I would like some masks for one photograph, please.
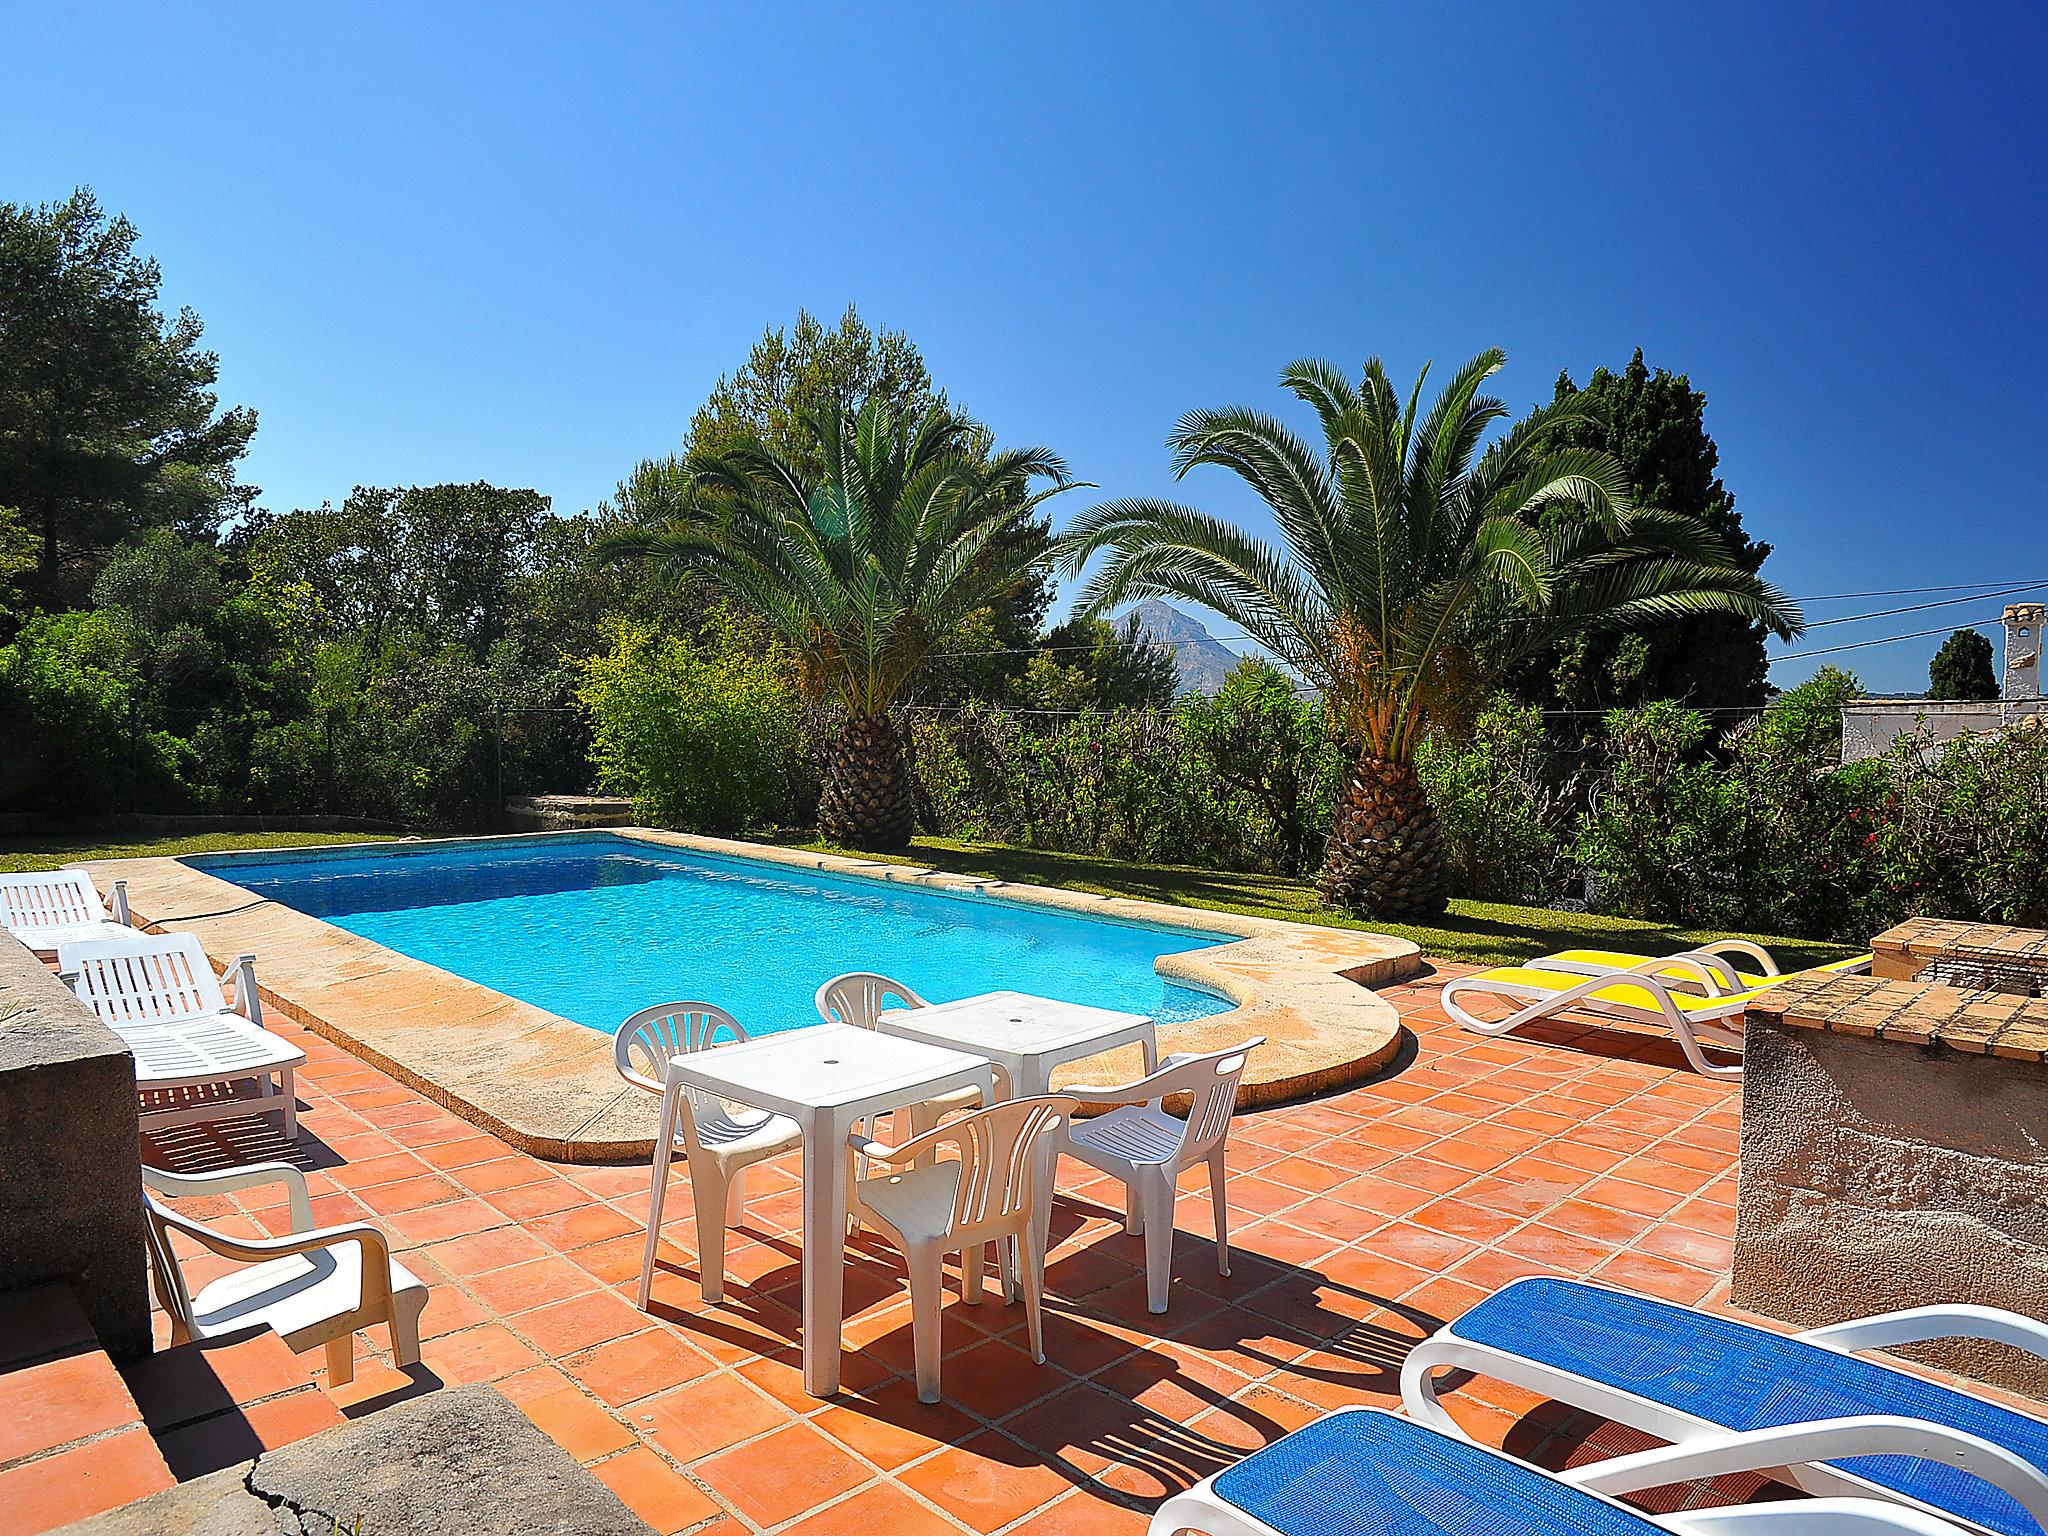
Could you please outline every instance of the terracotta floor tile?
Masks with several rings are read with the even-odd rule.
[[[0,1375],[0,1463],[33,1455],[74,1441],[141,1422],[141,1415],[127,1385],[104,1353],[92,1350]]]
[[[355,1197],[379,1216],[419,1210],[459,1198],[463,1192],[444,1175],[426,1174],[418,1177],[365,1187],[354,1191]]]
[[[541,1180],[487,1193],[486,1197],[492,1205],[509,1216],[522,1221],[555,1213],[585,1204],[590,1197],[565,1180],[550,1175]]]
[[[649,1317],[615,1292],[604,1289],[516,1314],[510,1322],[547,1355],[560,1357],[639,1330],[648,1325]]]
[[[870,1481],[875,1474],[844,1449],[809,1424],[791,1424],[763,1438],[710,1457],[692,1470],[745,1518],[763,1527],[779,1524]]]
[[[323,1393],[309,1387],[299,1392],[278,1397],[235,1411],[213,1415],[157,1435],[157,1445],[167,1466],[180,1481],[187,1481],[280,1448],[345,1422],[339,1407]]]
[[[1715,1285],[1717,1276],[1650,1253],[1623,1251],[1593,1272],[1593,1277],[1610,1284],[1641,1291],[1660,1298],[1690,1305],[1698,1303]]]
[[[1005,1421],[1005,1431],[1057,1458],[1084,1475],[1093,1476],[1116,1462],[1119,1456],[1157,1415],[1121,1396],[1090,1383],[1080,1383],[1026,1409]]]
[[[425,1163],[409,1152],[399,1151],[346,1163],[329,1171],[328,1175],[338,1187],[351,1190],[423,1176],[431,1171]]]
[[[686,1465],[790,1421],[789,1412],[736,1376],[721,1373],[687,1385],[670,1394],[638,1403],[630,1411],[632,1425]]]
[[[511,1149],[495,1136],[472,1134],[421,1148],[418,1153],[422,1160],[433,1167],[444,1171],[463,1170],[475,1165],[506,1158]]]
[[[976,1421],[956,1407],[943,1402],[929,1405],[919,1402],[914,1381],[899,1377],[866,1392],[846,1395],[812,1420],[819,1429],[887,1472],[943,1447],[965,1439],[979,1430]]]
[[[806,1517],[787,1529],[794,1536],[870,1536],[877,1531],[888,1531],[893,1536],[958,1536],[957,1528],[951,1522],[891,1483],[878,1483],[837,1504]]]
[[[515,1155],[464,1167],[458,1171],[458,1182],[472,1192],[480,1195],[493,1193],[535,1182],[548,1176],[545,1169],[531,1159]]]
[[[412,1245],[424,1245],[502,1225],[508,1220],[504,1214],[480,1198],[461,1198],[389,1217],[380,1224]]]
[[[1052,1501],[1072,1487],[1070,1479],[1048,1464],[1038,1450],[992,1430],[972,1436],[899,1474],[899,1480],[976,1531],[991,1533]]]
[[[733,1369],[748,1382],[777,1401],[795,1416],[813,1413],[820,1404],[804,1387],[800,1350],[793,1347],[777,1353],[744,1361]],[[893,1373],[881,1363],[858,1351],[843,1350],[841,1356],[841,1392],[855,1395],[875,1390],[892,1378]]]
[[[145,1425],[157,1432],[306,1386],[311,1370],[323,1362],[318,1351],[302,1356],[294,1353],[279,1336],[265,1328],[214,1340],[187,1344],[129,1362],[123,1373]]]
[[[637,1447],[595,1465],[591,1470],[621,1501],[659,1536],[671,1536],[721,1512],[721,1506],[693,1482],[675,1470],[656,1453],[644,1447]]]
[[[595,1291],[595,1283],[587,1272],[558,1257],[548,1256],[465,1278],[467,1287],[487,1306],[505,1316]]]
[[[1660,1224],[1647,1229],[1633,1244],[1641,1252],[1673,1260],[1709,1271],[1727,1273],[1732,1262],[1733,1248],[1732,1233],[1703,1233],[1679,1226]]]
[[[577,1461],[586,1463],[638,1443],[635,1434],[574,1386],[525,1401],[520,1405],[526,1416]]]
[[[139,1428],[0,1472],[0,1536],[32,1536],[97,1515],[173,1485],[173,1477],[149,1432]]]
[[[619,1406],[678,1387],[707,1375],[715,1368],[711,1360],[665,1327],[654,1327],[611,1341],[563,1360],[561,1365],[605,1402]]]
[[[1080,1489],[1012,1528],[1008,1536],[1142,1536],[1148,1525],[1147,1516],[1138,1510],[1111,1503]]]
[[[430,1284],[428,1298],[420,1323],[422,1338],[436,1337],[491,1320],[497,1315],[485,1309],[452,1283]]]
[[[471,1277],[546,1256],[548,1249],[528,1231],[518,1226],[506,1225],[429,1245],[424,1251],[451,1274],[460,1277]]]
[[[499,1324],[487,1323],[422,1343],[423,1362],[443,1381],[452,1384],[461,1383],[492,1382],[539,1362],[539,1355]]]
[[[1004,1340],[993,1340],[944,1360],[942,1385],[945,1397],[990,1420],[1000,1418],[1067,1385],[1074,1378],[1050,1363],[1045,1366],[1035,1365],[1028,1354]]]
[[[645,1224],[629,1220],[618,1212],[603,1204],[590,1204],[524,1220],[523,1226],[535,1236],[566,1252],[629,1234],[644,1244]]]

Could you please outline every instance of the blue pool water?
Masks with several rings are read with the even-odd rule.
[[[1207,993],[1164,982],[1152,968],[1158,956],[1222,943],[1229,936],[1113,921],[743,859],[697,855],[604,833],[568,838],[490,841],[436,848],[191,858],[188,862],[260,895],[568,1019],[607,1032],[641,1006],[687,999],[713,1002],[757,1034],[816,1023],[813,993],[831,975],[858,968],[890,974],[935,1003],[1001,988],[1149,1014],[1162,1023],[1211,1015],[1232,1005]]]

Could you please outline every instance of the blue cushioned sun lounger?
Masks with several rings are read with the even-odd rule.
[[[1960,1536],[1955,1528],[1917,1511],[1865,1499],[1800,1500],[1649,1516],[1573,1483],[1584,1471],[1556,1474],[1375,1408],[1335,1411],[1165,1502],[1151,1521],[1150,1536],[1199,1531],[1207,1536],[1907,1536]],[[1647,1488],[1689,1476],[1687,1447],[1648,1452],[1625,1483]],[[1747,1457],[1723,1445],[1724,1461],[1771,1467],[1782,1447],[1766,1444]]]
[[[1925,1307],[1787,1336],[1723,1316],[1583,1282],[1536,1277],[1511,1283],[1415,1348],[1405,1365],[1402,1386],[1408,1412],[1447,1431],[1456,1428],[1437,1400],[1437,1372],[1463,1369],[1511,1382],[1680,1444],[1708,1435],[1872,1416],[1910,1420],[1999,1447],[2029,1466],[2048,1488],[2048,1423],[1848,1352],[1942,1337],[1979,1336],[2048,1354],[2048,1328],[2033,1320],[1982,1307]],[[1832,1454],[1821,1464],[1787,1466],[1796,1481],[1813,1493],[1874,1494],[1910,1503],[1997,1536],[2033,1536],[2041,1528],[2018,1499],[1959,1469],[1953,1456]],[[2034,1510],[2048,1513],[2048,1502],[2014,1484]]]

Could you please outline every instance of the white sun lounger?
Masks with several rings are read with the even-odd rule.
[[[120,938],[131,931],[125,881],[115,881],[110,908],[83,870],[63,870],[51,872],[0,874],[0,925],[42,959],[51,959],[62,945],[102,938]]]
[[[1583,1281],[1538,1276],[1510,1283],[1416,1346],[1403,1364],[1403,1405],[1417,1420],[1455,1432],[1456,1425],[1438,1399],[1441,1372],[1470,1372],[1502,1380],[1686,1447],[1704,1448],[1736,1434],[1785,1436],[1779,1459],[1797,1485],[1817,1495],[1873,1496],[1896,1500],[1995,1536],[2038,1536],[2048,1515],[2048,1423],[1855,1353],[1939,1338],[1987,1338],[2048,1358],[2048,1324],[1997,1309],[1958,1305],[1921,1307],[1785,1335],[1717,1314]],[[1917,1425],[1918,1435],[1890,1430],[1859,1435],[1853,1425]],[[1636,1456],[1580,1469],[1625,1471]],[[1800,1443],[1799,1436],[1833,1424],[1830,1437]],[[1687,1477],[1734,1469],[1699,1464]]]
[[[1718,1065],[1707,1059],[1701,1043],[1739,1053],[1744,1042],[1741,1029],[1744,1012],[1762,993],[1790,978],[1781,975],[1740,991],[1700,993],[1642,970],[1582,976],[1531,966],[1498,968],[1451,980],[1442,988],[1441,1001],[1446,1014],[1463,1028],[1497,1036],[1581,1010],[1634,1022],[1668,1026],[1692,1068],[1710,1077],[1736,1078],[1742,1074],[1739,1064]],[[1472,1012],[1467,1001],[1484,997],[1517,1005],[1501,1018],[1487,1019]],[[1846,972],[1869,962],[1865,959],[1838,962],[1799,975]]]
[[[1647,1514],[1620,1502],[1616,1495],[1728,1472],[1774,1470],[1790,1458],[1851,1440],[1905,1457],[1940,1457],[1944,1473],[2032,1492],[2032,1469],[1993,1445],[1905,1420],[1886,1418],[1717,1437],[1713,1443],[1672,1446],[1555,1473],[1377,1408],[1342,1408],[1259,1449],[1233,1466],[1165,1500],[1150,1522],[1149,1536],[1197,1532],[1210,1536],[1961,1536],[1956,1527],[1930,1514],[1869,1498],[1829,1497]]]
[[[1751,990],[1794,975],[1832,972],[1867,973],[1874,958],[1869,954],[1813,968],[1813,972],[1783,973],[1767,951],[1747,940],[1731,939],[1660,957],[1646,956],[1630,952],[1583,949],[1567,950],[1527,961],[1530,967],[1576,975],[1649,974],[1674,987],[1711,994]]]
[[[128,1046],[134,1057],[143,1131],[281,1110],[285,1135],[297,1137],[294,1070],[305,1062],[304,1052],[263,1028],[252,955],[240,956],[235,967],[235,1003],[232,1009],[198,940],[190,934],[146,934],[131,930],[123,937],[64,944],[59,951],[59,975]]]

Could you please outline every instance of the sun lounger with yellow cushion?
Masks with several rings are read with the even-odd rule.
[[[1496,1036],[1580,1009],[1637,1023],[1662,1024],[1669,1027],[1690,1064],[1703,1074],[1725,1078],[1740,1077],[1739,1065],[1716,1065],[1706,1057],[1701,1043],[1739,1052],[1743,1012],[1760,994],[1790,978],[1780,975],[1738,991],[1703,996],[1645,971],[1616,971],[1581,977],[1534,965],[1499,968],[1451,980],[1442,991],[1442,1005],[1451,1019],[1469,1030]],[[1484,1019],[1471,1012],[1466,1001],[1482,997],[1499,998],[1518,1006],[1500,1019]],[[1797,975],[1846,972],[1868,964],[1867,957],[1815,968]]]

